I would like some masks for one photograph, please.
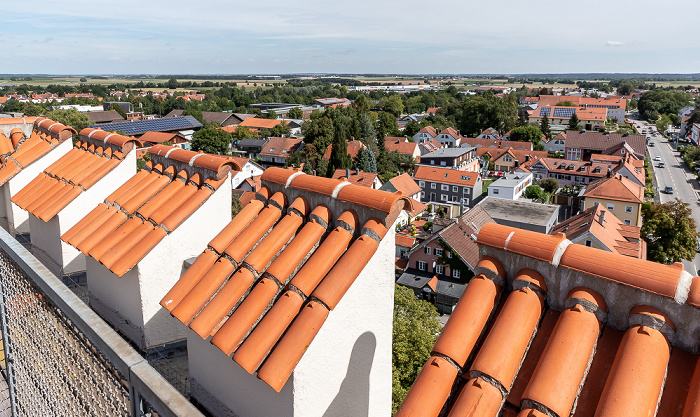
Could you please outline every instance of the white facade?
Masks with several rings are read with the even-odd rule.
[[[50,165],[59,159],[73,148],[72,141],[69,139],[61,143],[46,154],[23,169],[12,178],[0,187],[0,217],[5,218],[8,224],[8,231],[11,235],[29,233],[30,229],[29,224],[29,214],[11,201],[12,196],[29,184],[35,178],[45,170]]]
[[[185,330],[179,320],[172,317],[169,312],[161,307],[159,302],[180,278],[185,260],[200,255],[210,241],[230,222],[231,189],[223,184],[188,218],[178,227],[157,244],[137,265],[120,278],[89,256],[87,260],[87,282],[93,308],[144,350],[185,339]]]
[[[425,132],[417,132],[412,138],[415,143],[417,143],[421,144],[429,141],[432,139],[436,138]]]
[[[691,140],[694,145],[698,146],[698,144],[700,140],[700,124],[693,124],[691,134]]]
[[[29,218],[29,223],[31,242],[33,247],[42,251],[52,260],[51,270],[59,276],[85,271],[85,256],[72,246],[62,241],[60,237],[126,181],[136,173],[136,161],[135,152],[129,152],[119,164],[91,187],[79,195],[47,223],[30,213]]]
[[[456,138],[451,135],[443,133],[440,133],[436,138],[443,146],[451,148],[459,147],[460,145],[460,138]]]
[[[232,189],[237,189],[241,184],[244,181],[248,178],[261,175],[264,171],[262,167],[256,163],[248,160],[241,169],[242,170],[235,173],[231,180]]]
[[[520,198],[527,187],[533,183],[533,177],[532,173],[515,172],[517,173],[508,173],[503,177],[492,183],[488,187],[488,197],[515,200]]]
[[[233,415],[249,417],[309,417],[390,416],[392,401],[392,337],[395,236],[395,223],[389,229],[374,255],[327,319],[301,359],[287,382],[279,393],[253,375],[249,374],[219,349],[190,330],[187,333],[189,370],[193,396],[206,407],[220,415]]]
[[[612,119],[619,123],[624,123],[625,121],[625,113],[626,109],[624,108],[607,108],[607,111],[606,116],[608,119]]]

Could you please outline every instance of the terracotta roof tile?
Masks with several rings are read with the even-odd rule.
[[[693,377],[693,372],[698,362],[698,356],[689,353],[678,349],[673,349],[670,357],[665,384],[663,392],[657,413],[658,416],[682,416],[685,407],[692,409],[694,401],[686,402],[689,397],[689,394],[697,396],[699,394],[690,392],[690,387]]]
[[[556,251],[559,246],[566,238],[563,234],[545,237],[542,234],[521,229],[512,228],[494,223],[487,223],[481,229],[477,237],[477,243],[512,252],[550,262],[553,260]]]
[[[394,192],[399,191],[404,195],[408,197],[418,194],[422,191],[421,187],[414,181],[408,173],[404,173],[400,175],[392,178],[385,183],[382,187],[382,189],[390,192]]]
[[[192,152],[191,154],[181,154],[182,158],[197,156],[197,160],[207,158],[200,166],[193,164],[193,170],[200,169],[187,179],[190,174],[182,169],[176,176],[179,161],[161,157],[160,163],[149,162],[144,169],[134,175],[60,238],[104,265],[118,276],[122,276],[132,268],[169,233],[173,231],[199,207],[223,183],[218,177],[232,168],[227,159]],[[78,161],[77,156],[50,169],[67,169]],[[157,156],[159,152],[165,154],[174,148],[155,150]],[[202,183],[200,172],[210,176]],[[102,169],[106,169],[113,160],[107,160]]]
[[[611,177],[602,179],[588,185],[584,194],[584,198],[588,197],[624,201],[641,204],[644,200],[644,188],[636,183],[618,174]]]
[[[684,412],[683,417],[697,417],[700,413],[700,358],[697,360],[688,392],[688,396],[685,402]]]
[[[350,170],[349,178],[347,177],[347,173],[345,169],[337,169],[331,178],[336,179],[344,179],[353,184],[368,188],[373,188],[375,180],[379,177],[377,173],[366,172],[357,170]]]
[[[340,181],[303,175],[297,171],[270,168],[261,178],[265,184],[283,187],[284,192],[278,191],[265,203],[256,199],[245,207],[212,242],[163,299],[161,305],[203,338],[212,335],[211,342],[251,373],[258,371],[258,376],[279,392],[330,311],[337,304],[371,258],[387,230],[381,219],[368,219],[359,229],[358,214],[348,210],[339,215],[331,232],[325,233],[334,215],[325,205],[318,205],[311,210],[307,199],[298,194],[287,208],[287,195],[296,190],[331,198]],[[367,204],[392,210],[399,197],[382,191],[368,189],[377,193]],[[343,189],[361,186],[346,185]],[[352,241],[355,233],[360,236]]]
[[[474,187],[480,175],[478,173],[474,172],[461,171],[453,169],[436,167],[423,165],[416,165],[413,177],[416,180],[424,180],[470,187]]]

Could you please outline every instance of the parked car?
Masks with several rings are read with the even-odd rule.
[[[659,168],[665,168],[665,163],[663,162],[659,162],[658,167]]]
[[[648,146],[653,147],[655,146],[654,142],[649,142]]]
[[[664,190],[665,193],[668,194],[673,194],[673,190],[672,186],[666,186]]]
[[[655,158],[654,156],[654,161],[660,161],[661,159],[661,157],[660,156],[656,156]]]

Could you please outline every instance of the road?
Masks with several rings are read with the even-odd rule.
[[[679,153],[674,150],[668,140],[656,132],[656,128],[648,126],[645,122],[635,122],[640,132],[645,128],[647,129],[647,136],[651,136],[648,142],[653,142],[654,146],[648,146],[649,163],[653,165],[652,169],[656,180],[660,201],[664,203],[678,198],[689,204],[692,210],[692,214],[697,226],[700,226],[700,186],[695,177],[686,166]],[[686,270],[697,277],[700,266],[700,257],[697,253],[693,261],[683,261]],[[672,195],[663,192],[666,186],[670,186],[674,189]],[[666,167],[660,168],[659,165],[662,161]],[[658,156],[661,161],[655,161]]]

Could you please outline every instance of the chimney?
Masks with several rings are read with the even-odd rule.
[[[355,170],[355,172],[356,170],[355,175],[359,175],[360,173],[360,172],[359,168]]]
[[[605,211],[603,210],[601,210],[599,218],[599,221],[600,225],[604,227],[605,225],[604,226],[605,218],[604,220],[605,215]]]
[[[350,173],[350,169],[346,169],[346,177],[349,181]]]
[[[613,174],[612,169],[608,168],[607,177],[608,178],[612,178]]]

